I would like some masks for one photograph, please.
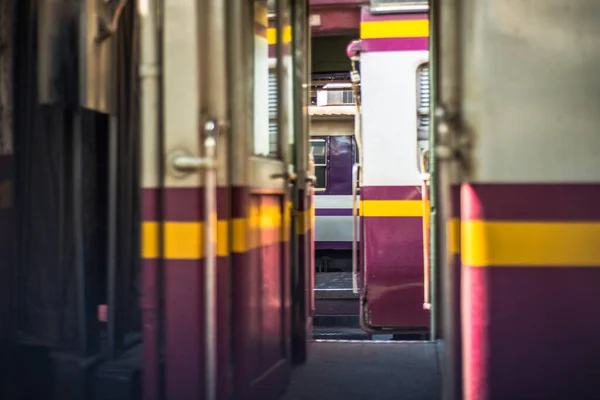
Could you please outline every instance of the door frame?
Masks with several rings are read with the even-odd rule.
[[[231,188],[230,192],[232,223],[230,239],[232,254],[232,323],[233,399],[273,398],[287,387],[291,373],[291,271],[290,267],[291,183],[293,176],[289,170],[288,119],[278,114],[278,158],[272,158],[253,155],[254,113],[254,51],[255,29],[259,26],[266,39],[267,22],[266,0],[260,10],[262,18],[257,22],[254,17],[255,2],[251,0],[229,2],[227,26],[231,28],[227,43],[228,58],[230,118],[231,122],[230,173]],[[258,318],[264,306],[256,303],[261,297],[256,288],[264,283],[262,272],[268,265],[266,253],[274,254],[278,251],[278,260],[274,263],[279,269],[280,323],[278,356],[269,360],[256,349],[264,345],[269,336],[264,334]],[[277,234],[278,250],[274,250],[273,243],[256,242],[256,237],[261,237],[266,229],[262,222],[253,221],[261,218],[263,200],[271,203],[271,211],[274,204],[279,203],[279,211],[273,220],[280,221],[268,227]],[[283,65],[281,61],[282,47],[282,29],[277,29],[278,110],[287,110],[285,91],[282,81]],[[277,28],[283,26],[282,0],[276,6]],[[268,69],[268,58],[264,66]]]

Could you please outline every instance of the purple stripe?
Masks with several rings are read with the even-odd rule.
[[[508,220],[525,221],[529,220],[560,221],[577,221],[600,220],[600,184],[464,184],[461,192],[462,210],[462,218],[470,220]]]
[[[276,58],[276,44],[269,44],[268,49],[268,57],[271,58]],[[284,43],[283,46],[283,55],[290,55],[291,53],[291,44],[289,43]]]
[[[460,197],[461,190],[460,185],[452,185],[451,188],[451,200],[452,200],[450,217],[455,218],[460,218],[461,214],[461,195]]]
[[[338,208],[326,209],[318,208],[316,209],[315,210],[315,215],[318,216],[352,216],[353,209],[349,208]]]
[[[387,38],[365,39],[361,39],[362,49],[363,52],[384,52],[407,51],[425,51],[429,50],[429,37],[409,37],[407,38]]]
[[[422,222],[420,217],[370,217],[361,219],[363,229],[363,237],[362,246],[366,263],[365,276],[370,313],[370,324],[379,327],[393,326],[400,327],[404,326],[423,327],[429,325],[429,313],[423,309],[423,249]]]
[[[373,22],[382,21],[405,20],[428,20],[429,18],[427,13],[415,13],[393,14],[383,14],[379,15],[375,14],[371,14],[367,8],[363,8],[361,15],[361,22]]]
[[[163,205],[162,216],[165,221],[198,221],[203,219],[204,211],[204,203],[203,188],[142,188],[142,221],[157,221],[159,217],[159,211],[158,207],[159,201],[162,195]],[[218,217],[222,219],[229,217],[228,188],[221,187],[217,189],[217,211]]]
[[[327,187],[326,194],[337,195],[351,195],[352,191],[352,167],[354,160],[352,137],[348,136],[334,136],[328,138],[327,142],[328,146],[328,156],[329,160],[327,172]]]
[[[255,35],[262,36],[260,37],[266,38],[267,36],[267,27],[258,22],[255,21],[254,26],[254,31]]]
[[[352,249],[352,242],[348,241],[315,241],[315,248],[318,249],[343,250]]]
[[[366,186],[361,189],[361,199],[366,200],[421,200],[420,186]]]
[[[597,398],[600,369],[597,358],[600,351],[600,319],[596,318],[598,305],[598,283],[600,279],[600,268],[553,267],[517,268],[475,268],[463,266],[463,347],[465,379],[464,400],[529,398],[534,399],[585,399]]]

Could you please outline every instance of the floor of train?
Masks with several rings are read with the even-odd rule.
[[[438,343],[421,341],[403,342],[343,341],[316,341],[311,344],[309,360],[305,365],[296,368],[293,373],[291,383],[286,392],[281,395],[280,400],[383,400],[392,399],[415,400],[436,400],[440,398],[440,369],[442,349]]]

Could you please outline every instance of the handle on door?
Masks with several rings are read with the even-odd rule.
[[[287,171],[283,173],[272,174],[270,179],[282,179],[286,180],[290,183],[295,183],[297,178],[296,174]]]
[[[204,227],[204,241],[205,257],[204,280],[205,332],[206,376],[206,400],[216,400],[217,396],[217,333],[217,295],[216,291],[217,259],[216,247],[217,223],[217,151],[218,125],[216,121],[210,120],[204,124],[204,140],[203,144],[205,156],[203,158],[186,155],[178,155],[172,159],[173,168],[183,171],[203,169],[204,173],[205,220]]]
[[[308,185],[316,186],[317,181],[317,177],[314,175],[310,175],[306,177],[306,183],[310,184]]]
[[[358,236],[357,232],[358,224],[358,206],[357,202],[358,184],[358,176],[360,169],[360,164],[354,164],[352,170],[352,201],[353,205],[352,224],[353,233],[352,234],[352,277],[353,293],[358,294],[358,256],[357,252],[358,248]]]

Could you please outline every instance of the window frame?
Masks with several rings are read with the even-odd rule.
[[[313,151],[313,147],[312,142],[324,142],[324,148],[325,152],[324,156],[325,160],[325,163],[318,163],[314,162],[315,174],[316,177],[316,167],[325,167],[325,182],[323,187],[317,187],[315,182],[314,191],[317,192],[327,192],[328,182],[329,156],[329,137],[315,137],[309,139],[310,149],[312,155]],[[314,154],[313,159],[314,161]]]

